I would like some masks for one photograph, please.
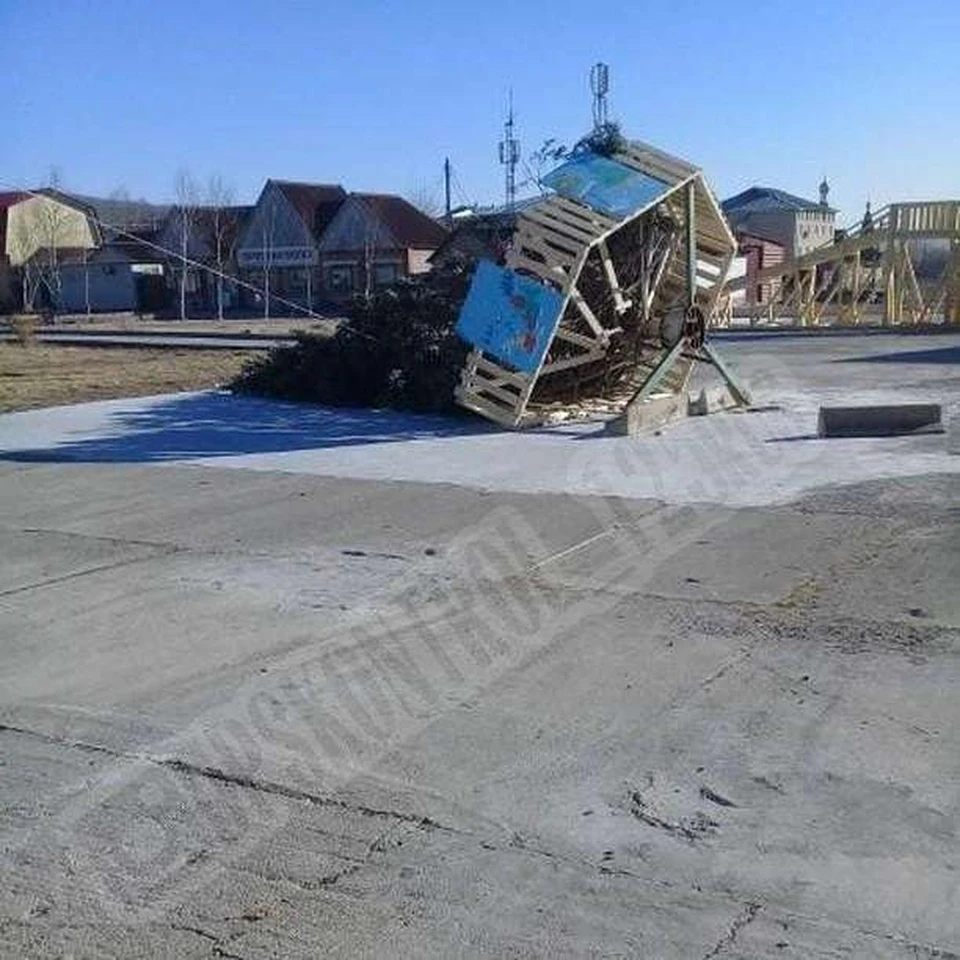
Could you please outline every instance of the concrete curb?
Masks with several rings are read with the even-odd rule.
[[[895,405],[876,405],[849,407],[820,407],[818,421],[818,436],[823,437],[879,437],[926,433],[943,433],[942,410],[940,404],[899,404]]]

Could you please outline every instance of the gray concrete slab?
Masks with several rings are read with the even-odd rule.
[[[497,430],[476,418],[420,417],[380,411],[330,410],[214,394],[189,394],[104,402],[0,416],[0,455],[23,462],[109,463],[189,463],[347,478],[453,484],[487,491],[540,492],[660,499],[675,503],[724,502],[737,506],[784,502],[827,483],[858,483],[881,477],[955,472],[960,420],[960,376],[956,372],[960,335],[948,334],[925,339],[900,335],[724,342],[723,354],[748,384],[763,413],[724,413],[684,420],[654,436],[635,439],[605,435],[602,423],[567,425],[519,434]],[[822,403],[939,402],[948,435],[859,439],[817,439],[817,412]],[[701,369],[696,384],[710,373]]]
[[[165,456],[199,440],[169,417],[154,423],[146,405],[128,462],[86,409],[50,413],[49,420],[0,419],[6,439],[39,424],[31,448],[51,456],[0,460],[0,952],[10,957],[537,956],[958,958],[960,953],[960,765],[955,740],[960,641],[957,459],[939,449],[891,446],[780,487],[775,456],[743,492],[729,452],[724,483],[689,476],[684,458],[665,464],[660,489],[622,469],[614,486],[643,496],[595,496],[586,471],[549,478],[578,433],[533,435],[535,481],[554,492],[517,490],[518,464],[485,465],[492,439],[506,458],[523,439],[485,430],[424,438],[425,423],[390,436],[384,420],[339,423],[337,439],[316,413],[298,430],[277,411],[218,441],[225,450],[280,432],[285,451],[218,470],[222,458]],[[503,487],[444,483],[443,448]],[[369,447],[380,469],[424,479],[370,479],[344,454]],[[954,401],[946,383],[921,363],[916,376]],[[83,455],[57,456],[59,444],[94,443]],[[795,395],[815,420],[809,381]],[[590,461],[597,476],[624,457]],[[902,363],[854,360],[872,371]],[[272,456],[299,458],[279,473]]]

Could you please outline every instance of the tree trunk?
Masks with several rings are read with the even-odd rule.
[[[180,320],[186,320],[186,296],[187,274],[187,246],[186,221],[182,214],[182,228],[180,278]]]

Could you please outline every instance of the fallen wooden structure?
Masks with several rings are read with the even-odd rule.
[[[751,304],[748,313],[752,323],[792,320],[800,326],[877,324],[883,325],[960,324],[960,200],[895,203],[868,217],[856,228],[828,244],[795,258],[760,270],[750,281],[773,293],[767,302]],[[939,265],[928,276],[918,271],[918,262],[933,244]],[[746,276],[729,282],[724,292],[724,300],[747,285]],[[711,318],[716,326],[728,325],[732,313],[721,309]]]
[[[677,391],[685,385],[692,361],[705,358],[702,335],[714,311],[736,249],[735,239],[699,168],[645,144],[630,141],[606,157],[586,151],[575,154],[543,180],[552,193],[517,214],[517,225],[504,266],[481,260],[460,316],[457,332],[472,345],[455,396],[463,406],[505,426],[516,427],[544,421],[550,413],[590,399],[607,398],[619,409],[650,387],[647,382]]]

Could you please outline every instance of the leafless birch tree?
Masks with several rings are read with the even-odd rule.
[[[216,174],[210,177],[207,186],[206,202],[209,208],[209,222],[210,244],[216,267],[217,317],[223,321],[224,297],[224,278],[225,268],[231,254],[231,238],[236,236],[235,224],[232,219],[229,209],[233,201],[233,192],[220,175]]]
[[[189,267],[188,262],[191,249],[191,241],[199,204],[199,191],[195,182],[187,170],[181,169],[177,175],[175,183],[179,253],[180,280],[179,285],[180,309],[180,319],[185,320],[187,316],[186,299]]]
[[[22,267],[22,292],[24,309],[32,311],[37,308],[41,291],[46,290],[50,308],[54,313],[58,309],[62,290],[60,266],[61,250],[66,243],[71,215],[69,209],[57,201],[63,179],[58,168],[52,167],[44,185],[31,208],[31,216],[18,218],[18,245],[25,255]]]

